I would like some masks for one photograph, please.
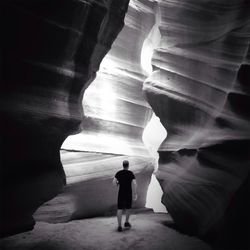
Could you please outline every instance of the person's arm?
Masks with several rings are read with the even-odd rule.
[[[133,199],[135,202],[137,199],[137,183],[135,179],[132,180],[132,185]]]
[[[119,184],[119,183],[116,177],[114,177],[112,182],[114,186],[118,186]]]

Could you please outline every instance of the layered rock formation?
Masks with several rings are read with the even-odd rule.
[[[130,155],[149,155],[142,142],[142,133],[152,114],[151,108],[145,100],[142,91],[142,85],[146,77],[146,72],[143,71],[141,64],[141,53],[144,41],[148,35],[155,22],[154,9],[156,3],[146,0],[131,1],[124,21],[125,25],[113,45],[110,51],[103,60],[96,78],[86,91],[84,95],[83,102],[84,115],[82,123],[82,133],[77,135],[68,137],[62,147],[62,149],[112,153]]]
[[[154,167],[155,162],[150,155],[142,141],[142,134],[152,114],[151,108],[145,100],[141,89],[146,76],[141,66],[141,53],[144,42],[155,22],[154,11],[155,3],[146,0],[131,1],[124,22],[124,27],[113,44],[110,51],[103,60],[96,78],[84,93],[83,103],[84,117],[82,121],[82,133],[68,137],[62,146],[61,157],[66,176],[67,185],[62,193],[54,199],[44,204],[35,214],[36,220],[59,222],[77,218],[84,218],[112,213],[116,210],[117,194],[117,188],[112,186],[112,180],[116,172],[122,168],[122,161],[127,158],[130,162],[130,169],[135,172],[138,184],[138,199],[134,204],[134,208],[145,207],[147,190]]]
[[[9,234],[33,228],[34,222],[31,216],[38,206],[55,196],[61,189],[65,180],[65,175],[61,165],[59,152],[61,145],[67,136],[78,131],[82,120],[82,108],[81,104],[83,92],[94,78],[97,70],[102,59],[110,48],[112,43],[123,26],[123,21],[128,5],[128,0],[114,1],[110,0],[100,1],[59,0],[51,1],[44,0],[32,1],[27,0],[7,1],[3,0],[1,4],[1,43],[2,47],[1,58],[1,83],[0,87],[1,99],[1,121],[0,125],[1,133],[1,230],[1,234]]]
[[[84,99],[85,118],[82,111],[82,98],[85,90],[93,79],[101,61],[122,27],[124,15],[127,9],[127,0],[114,1],[46,0],[31,1],[27,0],[3,0],[1,4],[2,41],[1,84],[1,141],[1,234],[9,234],[33,228],[34,222],[31,215],[42,203],[57,195],[66,179],[60,160],[59,150],[66,137],[83,128],[85,132],[68,140],[64,145],[64,149],[82,151],[77,153],[62,151],[68,185],[63,193],[46,206],[50,209],[57,206],[55,221],[96,215],[110,210],[115,203],[115,191],[109,184],[115,172],[124,158],[128,158],[143,186],[137,206],[142,206],[145,201],[145,192],[153,166],[141,139],[143,130],[152,113],[143,98],[141,89],[145,76],[140,64],[141,49],[144,41],[154,23],[155,2],[149,0],[131,1],[125,27],[110,53],[103,62],[102,69],[92,87],[87,90]],[[230,230],[239,224],[245,229],[242,239],[246,239],[249,231],[249,192],[250,188],[249,161],[250,142],[249,101],[249,19],[250,7],[248,1],[241,0],[221,1],[160,1],[157,15],[161,40],[155,50],[152,63],[154,71],[144,84],[144,91],[151,106],[168,132],[168,138],[161,144],[158,177],[164,191],[163,202],[181,229],[203,236],[216,231],[219,238],[231,237]],[[95,192],[88,203],[83,202],[87,195]],[[40,217],[44,216],[46,209],[40,211]],[[97,199],[100,207],[94,210]],[[105,166],[108,172],[100,174]],[[97,183],[98,189],[93,189],[93,183]]]
[[[168,132],[168,136],[159,149],[160,156],[158,178],[164,191],[163,202],[179,227],[183,230],[203,236],[212,231],[217,233],[219,238],[230,237],[229,234],[222,235],[225,229],[234,229],[239,232],[238,224],[245,229],[245,234],[249,231],[249,207],[250,135],[250,124],[249,105],[250,101],[249,78],[250,4],[246,1],[159,1],[159,30],[161,34],[161,40],[154,52],[152,63],[154,71],[144,84],[144,90],[148,100],[154,111]]]

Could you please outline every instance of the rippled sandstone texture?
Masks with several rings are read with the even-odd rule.
[[[244,228],[246,238],[249,231],[249,109],[249,1],[191,1],[159,1],[159,10],[161,42],[155,52],[153,59],[154,72],[146,82],[144,88],[150,104],[168,131],[168,138],[160,148],[160,166],[158,177],[165,192],[163,200],[177,224],[184,230],[201,235],[217,230],[221,234],[223,228],[234,228],[241,233],[239,225]],[[122,26],[122,17],[126,9],[126,1],[35,1],[1,1],[2,44],[1,91],[1,216],[1,232],[12,233],[33,227],[33,221],[31,215],[38,206],[58,193],[65,179],[60,161],[59,150],[62,143],[67,136],[77,130],[82,120],[81,107],[81,98],[83,91],[94,77],[100,62]],[[84,118],[88,133],[88,145],[94,151],[100,144],[93,143],[92,136],[98,132],[99,124],[104,129],[112,125],[112,137],[121,136],[122,140],[127,139],[127,129],[117,121],[107,122],[97,111],[95,115]],[[128,145],[133,146],[134,140],[127,140],[125,148],[110,146],[121,153],[128,149],[126,154],[133,152],[143,154],[144,150],[142,144],[137,148],[129,149]],[[141,124],[136,124],[136,138],[140,135],[144,124],[140,118]],[[106,143],[102,147],[102,152],[110,153]],[[105,104],[101,102],[94,110],[102,109]],[[112,77],[106,75],[106,80],[111,78],[107,86],[112,86]],[[110,96],[119,103],[125,103],[120,98]],[[146,112],[148,108],[144,103],[140,108]],[[127,45],[128,37],[125,35],[123,44]],[[237,235],[224,234],[233,239]],[[135,77],[133,76],[128,83],[127,89]],[[145,20],[141,17],[142,28]],[[84,150],[83,145],[79,145],[79,149]],[[108,89],[104,95],[111,94]],[[131,110],[136,110],[133,103]],[[141,81],[144,77],[138,76]],[[138,47],[134,52],[136,56]]]
[[[11,234],[33,228],[34,222],[32,215],[39,205],[55,196],[61,189],[65,181],[65,175],[61,164],[59,151],[62,143],[68,135],[77,132],[82,119],[82,112],[81,101],[84,90],[95,77],[96,72],[102,59],[110,48],[112,43],[123,26],[123,21],[128,5],[128,0],[109,1],[47,0],[32,1],[26,0],[17,1],[1,1],[1,43],[2,47],[1,60],[0,110],[1,150],[1,235]]]
[[[193,233],[203,236],[212,231],[216,233],[219,240],[224,238],[228,241],[236,239],[241,243],[248,238],[250,223],[249,213],[250,177],[250,117],[249,108],[250,100],[249,77],[250,67],[249,63],[250,19],[250,3],[246,1],[159,1],[159,29],[161,36],[160,43],[154,52],[152,63],[154,71],[144,84],[144,90],[148,100],[154,111],[168,132],[168,136],[159,149],[159,169],[157,176],[164,191],[163,202],[179,227],[186,232]]]
[[[66,175],[67,185],[61,194],[38,209],[35,215],[36,220],[52,222],[60,222],[78,218],[84,218],[113,213],[116,209],[118,187],[112,187],[112,180],[116,172],[122,168],[122,161],[126,159],[130,161],[130,169],[135,172],[138,185],[138,199],[133,205],[134,209],[145,207],[147,190],[154,167],[155,161],[149,154],[142,141],[143,131],[151,116],[152,112],[142,93],[142,86],[146,76],[141,66],[141,53],[144,41],[155,22],[154,11],[155,3],[145,0],[131,1],[124,21],[125,25],[102,62],[96,78],[84,93],[83,104],[84,115],[82,123],[82,133],[68,137],[62,146],[61,159]]]

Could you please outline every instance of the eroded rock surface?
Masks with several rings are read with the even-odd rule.
[[[139,1],[131,1],[125,19],[124,27],[113,44],[110,51],[103,60],[96,78],[84,93],[83,103],[84,117],[82,121],[82,133],[68,137],[62,146],[61,156],[64,169],[66,174],[67,186],[59,196],[45,204],[37,211],[35,217],[39,220],[54,222],[66,221],[72,218],[83,218],[112,213],[116,209],[117,197],[117,188],[112,186],[112,180],[116,172],[122,168],[122,161],[127,158],[130,162],[130,170],[135,171],[138,184],[138,200],[134,205],[135,209],[145,207],[147,191],[155,163],[142,141],[142,134],[152,114],[151,108],[143,96],[142,87],[146,75],[141,66],[141,52],[144,42],[155,22],[154,9],[156,3],[145,0]]]
[[[151,1],[132,1],[125,28],[102,66],[102,70],[93,85],[86,93],[83,103],[85,107],[85,118],[82,113],[82,95],[93,79],[101,61],[122,27],[128,1],[81,1],[73,0],[53,1],[41,0],[33,2],[28,0],[1,2],[2,43],[1,92],[1,141],[1,234],[10,234],[33,228],[34,222],[31,215],[41,204],[55,196],[60,190],[66,179],[60,160],[59,150],[66,137],[83,128],[86,132],[79,135],[80,141],[72,137],[63,147],[68,150],[86,151],[78,154],[80,158],[68,157],[71,153],[63,151],[69,186],[64,193],[67,204],[74,205],[75,197],[80,198],[79,207],[70,208],[67,219],[72,217],[72,210],[76,211],[73,217],[85,216],[92,210],[82,204],[82,196],[70,196],[75,187],[79,195],[85,181],[94,179],[85,173],[92,158],[99,159],[102,165],[106,161],[110,167],[104,181],[105,185],[109,182],[123,155],[130,158],[135,167],[140,164],[147,174],[152,170],[152,166],[148,167],[147,153],[141,141],[142,132],[151,114],[150,108],[143,99],[140,90],[145,77],[140,65],[140,53],[143,43],[154,22],[155,3]],[[239,0],[225,1],[160,1],[157,15],[161,41],[156,47],[152,62],[154,71],[144,84],[145,93],[150,104],[168,132],[168,138],[162,144],[159,150],[160,155],[158,177],[164,192],[163,202],[181,229],[203,236],[216,231],[218,238],[237,239],[244,241],[249,235],[249,192],[250,188],[249,165],[250,132],[249,99],[249,17],[250,7],[248,1]],[[79,168],[71,167],[76,159],[81,161]],[[113,198],[102,206],[106,208],[115,202]],[[58,196],[60,203],[64,197]]]
[[[161,40],[153,55],[152,63],[154,71],[144,84],[144,90],[148,100],[154,111],[168,132],[168,136],[159,149],[160,156],[158,178],[164,191],[163,202],[179,227],[187,232],[191,232],[200,235],[205,235],[212,230],[217,232],[220,238],[224,229],[239,231],[239,223],[243,228],[242,232],[249,232],[249,208],[250,134],[250,124],[249,105],[250,101],[249,80],[249,72],[250,10],[249,1],[159,1],[159,29],[161,36]]]
[[[61,164],[59,151],[62,143],[68,135],[77,132],[82,121],[82,108],[81,104],[83,92],[94,78],[102,59],[110,48],[112,43],[123,26],[124,18],[128,5],[128,0],[114,1],[94,1],[60,0],[51,1],[43,0],[35,1],[1,1],[1,41],[2,49],[0,98],[1,157],[1,235],[10,234],[33,228],[34,222],[31,214],[45,201],[54,197],[61,189],[65,180],[65,175]]]

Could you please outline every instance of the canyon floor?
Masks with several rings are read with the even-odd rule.
[[[202,241],[194,237],[182,234],[170,227],[172,222],[169,215],[162,213],[145,212],[138,214],[133,214],[130,221],[132,225],[131,229],[121,232],[117,232],[117,222],[116,217],[102,217],[72,221],[65,223],[52,224],[43,222],[37,222],[35,228],[31,231],[5,238],[0,241],[0,250],[6,249],[21,250],[75,250],[118,250],[128,249],[145,250],[207,250],[211,249],[209,245]]]

